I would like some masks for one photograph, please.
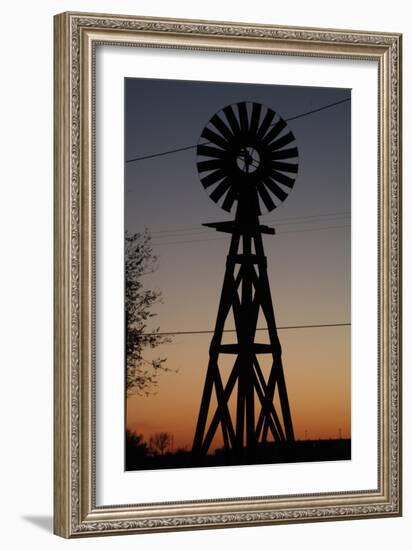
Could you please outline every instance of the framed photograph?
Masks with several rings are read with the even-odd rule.
[[[283,27],[238,23],[180,20],[113,15],[66,13],[55,16],[55,482],[54,531],[65,537],[393,516],[401,515],[401,34]]]

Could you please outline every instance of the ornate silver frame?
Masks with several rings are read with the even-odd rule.
[[[275,524],[280,523],[397,516],[401,515],[401,34],[298,28],[221,22],[180,20],[97,14],[65,13],[55,16],[55,183],[55,266],[54,475],[54,532],[65,537]],[[326,494],[264,497],[116,506],[96,506],[94,468],[95,455],[94,442],[94,245],[93,202],[94,191],[94,55],[96,44],[108,44],[214,50],[242,53],[259,53],[376,60],[378,64],[379,130],[378,142],[379,220],[379,339],[379,393],[378,490]]]

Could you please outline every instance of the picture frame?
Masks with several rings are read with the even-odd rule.
[[[67,538],[87,536],[170,531],[378,517],[395,517],[401,515],[401,153],[401,34],[392,33],[287,27],[227,22],[180,20],[119,15],[64,13],[54,17],[54,105],[55,109],[54,168],[54,499],[54,533]],[[376,173],[376,208],[372,209],[372,226],[376,222],[376,305],[376,348],[369,351],[376,356],[376,404],[372,403],[376,424],[376,445],[372,441],[376,462],[376,486],[314,491],[298,490],[288,494],[243,492],[234,496],[231,487],[224,496],[181,499],[177,493],[161,500],[148,496],[143,502],[136,493],[134,501],[100,503],[97,498],[100,480],[96,465],[103,448],[97,442],[96,428],[102,410],[96,405],[101,389],[97,379],[96,361],[99,345],[96,336],[96,319],[100,295],[95,291],[99,265],[96,261],[96,249],[100,239],[96,217],[99,188],[96,149],[99,122],[96,107],[96,88],[100,75],[96,60],[97,49],[105,46],[135,52],[140,50],[171,52],[177,57],[187,51],[195,58],[203,52],[240,59],[251,63],[260,56],[289,63],[295,60],[336,63],[373,62],[376,72],[376,155],[377,165],[368,168]],[[165,472],[150,472],[152,480]],[[184,480],[188,473],[182,470],[179,479]]]

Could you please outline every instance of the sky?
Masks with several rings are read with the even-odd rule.
[[[350,225],[351,203],[350,176],[350,100],[336,106],[287,122],[295,136],[299,152],[299,171],[294,188],[284,203],[261,219],[262,223],[275,227],[276,235],[263,236],[273,303],[278,327],[325,324],[350,323]],[[160,332],[188,332],[213,330],[217,312],[230,236],[203,227],[202,223],[234,219],[233,215],[224,211],[210,199],[200,183],[196,165],[196,148],[138,161],[125,163],[125,229],[132,232],[148,230],[152,237],[153,252],[159,259],[156,273],[145,276],[144,285],[162,292],[163,302],[156,306],[151,328],[160,327]],[[350,89],[140,79],[125,80],[125,161],[196,144],[205,125],[215,113],[227,105],[241,101],[254,101],[266,105],[287,119],[345,99],[350,99]],[[350,437],[350,326],[317,328],[279,329],[279,336],[283,350],[283,364],[296,439]],[[126,427],[148,437],[159,430],[173,433],[175,448],[191,448],[207,366],[209,345],[212,334],[180,334],[172,337],[172,342],[145,354],[146,360],[159,356],[167,357],[167,367],[178,372],[161,373],[156,395],[131,397],[126,401]],[[231,365],[222,363],[223,378],[227,375]],[[222,444],[218,437],[211,448]]]

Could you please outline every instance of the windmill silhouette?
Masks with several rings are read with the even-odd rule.
[[[294,136],[283,119],[271,109],[258,103],[240,102],[226,107],[213,116],[203,130],[197,149],[197,167],[202,184],[210,194],[210,198],[229,213],[236,204],[234,220],[202,224],[218,231],[231,234],[231,239],[215,327],[209,350],[209,359],[192,450],[194,457],[200,460],[207,454],[219,428],[221,429],[225,451],[235,457],[252,456],[258,446],[273,440],[277,443],[295,441],[282,361],[282,351],[277,332],[262,238],[262,234],[275,234],[274,229],[260,223],[259,218],[262,213],[272,211],[286,199],[294,184],[298,166],[297,160],[298,154]],[[234,321],[236,342],[223,344],[223,334],[231,313]],[[266,325],[269,343],[260,343],[255,340],[258,319]],[[222,374],[222,355],[233,357],[233,365],[225,383]],[[270,358],[270,371],[265,378],[261,358],[262,353]]]

